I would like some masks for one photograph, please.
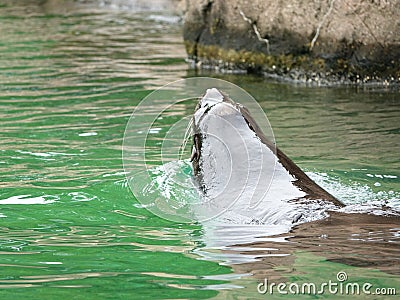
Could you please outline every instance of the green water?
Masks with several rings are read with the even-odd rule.
[[[166,221],[153,215],[141,207],[128,188],[122,167],[121,148],[124,129],[131,113],[142,98],[158,87],[180,78],[202,75],[188,70],[181,35],[181,26],[169,10],[137,10],[134,5],[100,6],[98,2],[56,1],[0,1],[0,295],[0,299],[136,299],[268,298],[256,292],[257,280],[250,277],[251,266],[244,271],[225,261],[223,248],[207,249],[203,238],[204,230],[200,224],[180,224]],[[400,137],[400,93],[382,88],[359,90],[352,88],[310,88],[279,83],[251,76],[205,74],[228,80],[241,86],[255,97],[266,112],[273,127],[278,146],[327,189],[348,204],[369,202],[384,203],[397,209],[400,205]],[[358,267],[325,260],[324,252],[312,253],[301,249],[290,254],[292,261],[281,265],[265,262],[261,267],[267,270],[282,270],[282,276],[291,281],[318,280],[325,270],[326,280],[333,279],[338,271],[345,269],[352,278],[362,281],[371,280],[378,286],[399,286],[399,246],[390,258],[393,263],[391,268]],[[392,244],[399,245],[399,235],[393,229]],[[167,127],[175,122],[172,115],[163,126]],[[367,255],[354,249],[355,256]]]

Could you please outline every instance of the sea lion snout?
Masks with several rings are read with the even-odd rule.
[[[223,102],[224,98],[224,95],[216,88],[209,88],[211,89],[207,89],[205,94],[200,101],[200,107],[203,107],[215,105],[215,104]]]

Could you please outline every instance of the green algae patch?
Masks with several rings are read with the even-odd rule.
[[[216,45],[205,45],[189,41],[185,41],[185,46],[190,60],[195,62],[196,67],[211,69],[214,68],[221,71],[244,71],[250,73],[258,73],[268,76],[275,75],[280,76],[284,79],[289,79],[304,82],[317,82],[325,84],[348,83],[362,84],[367,83],[400,84],[400,72],[396,66],[374,64],[370,66],[354,64],[351,59],[330,57],[326,59],[309,52],[301,54],[268,54],[260,52],[245,50],[226,49]]]

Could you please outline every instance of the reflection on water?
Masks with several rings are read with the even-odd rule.
[[[399,224],[393,219],[358,219],[351,215],[333,218],[329,223],[309,223],[295,228],[287,234],[276,235],[276,228],[255,226],[251,227],[230,226],[210,229],[196,224],[172,223],[153,216],[134,199],[127,186],[121,160],[122,136],[129,116],[140,100],[154,89],[171,81],[194,74],[187,70],[179,20],[168,1],[6,1],[0,3],[0,226],[0,294],[2,299],[29,298],[38,295],[43,299],[66,298],[86,299],[113,298],[130,299],[133,295],[151,299],[242,298],[257,298],[257,282],[267,275],[270,280],[283,281],[330,280],[340,270],[346,270],[350,276],[362,282],[371,281],[377,286],[399,286]],[[260,103],[272,123],[278,146],[327,189],[347,203],[383,202],[392,207],[399,207],[400,174],[398,154],[399,142],[399,93],[381,90],[356,91],[349,89],[315,89],[269,82],[249,76],[220,76],[248,90]],[[156,148],[164,132],[179,118],[191,113],[193,107],[183,104],[180,110],[165,118],[150,136],[150,149]]]

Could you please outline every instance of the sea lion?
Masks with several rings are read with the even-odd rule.
[[[211,214],[211,209],[217,209],[219,213],[215,223],[203,222],[203,242],[214,251],[199,251],[206,259],[215,259],[231,266],[235,274],[250,274],[260,282],[256,288],[266,284],[266,279],[275,284],[288,282],[288,274],[293,278],[303,278],[304,273],[311,273],[316,278],[327,281],[337,274],[346,274],[342,270],[349,271],[350,281],[360,275],[371,274],[369,269],[378,270],[392,275],[378,275],[391,277],[400,273],[398,269],[400,236],[399,231],[400,219],[399,214],[384,207],[375,211],[352,211],[351,205],[347,206],[314,182],[290,159],[266,137],[248,110],[217,89],[209,89],[198,103],[193,118],[193,150],[191,159],[195,180],[205,197],[211,197],[210,210],[205,212]],[[257,289],[242,278],[238,284],[249,288],[243,289],[248,297],[249,291]],[[320,269],[326,271],[325,277],[321,276]],[[319,272],[310,271],[309,265]],[[353,268],[344,268],[344,264]]]
[[[379,269],[390,274],[399,274],[396,264],[399,256],[399,231],[400,219],[399,214],[384,207],[375,211],[352,211],[351,205],[347,206],[314,182],[290,159],[266,137],[248,110],[217,89],[208,89],[197,105],[193,118],[193,150],[191,158],[195,181],[201,193],[212,199],[204,212],[211,214],[213,209],[219,212],[215,222],[203,222],[203,240],[206,247],[221,249],[221,252],[205,251],[199,252],[207,259],[216,259],[230,265],[236,274],[250,274],[262,282],[267,278],[277,282],[285,282],[288,273],[281,271],[286,269],[296,275],[296,260],[307,258],[313,265],[323,267],[333,261],[336,265],[329,265],[337,273],[342,270],[342,265]],[[303,272],[300,266],[298,273]]]
[[[243,106],[235,102],[222,92],[215,88],[210,88],[201,98],[195,110],[193,118],[193,149],[191,158],[195,179],[200,189],[209,202],[209,214],[214,209],[226,219],[240,223],[265,223],[269,224],[296,223],[324,218],[326,209],[339,208],[345,205],[314,182],[290,159],[278,148],[269,141],[248,110]]]

